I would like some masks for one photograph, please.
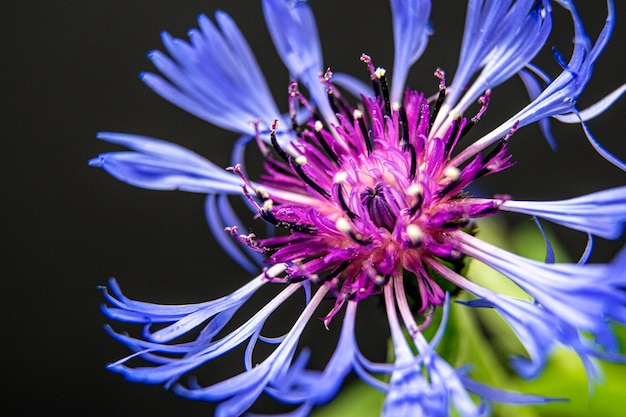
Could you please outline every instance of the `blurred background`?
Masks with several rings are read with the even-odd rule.
[[[211,16],[218,8],[232,15],[248,39],[282,109],[286,111],[288,75],[275,53],[262,16],[260,1],[246,0],[180,1],[63,0],[46,2],[27,0],[3,4],[0,17],[2,36],[2,158],[4,243],[2,264],[3,352],[5,366],[4,415],[129,416],[212,415],[213,405],[181,399],[159,387],[127,383],[121,376],[105,371],[105,365],[126,355],[126,350],[101,330],[106,321],[98,309],[103,299],[96,287],[115,275],[128,296],[146,301],[173,303],[205,301],[228,293],[245,283],[250,277],[225,256],[206,228],[202,195],[177,192],[155,192],[130,187],[87,165],[87,160],[115,147],[94,138],[97,131],[125,132],[153,136],[183,145],[226,167],[229,163],[229,152],[236,135],[205,123],[159,98],[138,79],[139,71],[153,70],[145,54],[160,47],[161,30],[183,38],[201,12]],[[552,152],[535,125],[521,130],[513,137],[511,150],[518,165],[481,183],[484,194],[507,193],[519,199],[551,199],[566,198],[624,184],[625,175],[598,156],[586,140],[579,126],[552,124],[560,150]],[[393,61],[391,18],[387,2],[313,0],[326,63],[336,72],[346,72],[368,79],[358,56],[366,51],[377,65],[390,68]],[[427,50],[412,71],[407,84],[429,93],[437,90],[433,70],[441,66],[451,80],[457,61],[465,13],[463,2],[435,2],[432,14],[434,32]],[[579,104],[582,109],[598,100],[625,81],[626,6],[619,1],[616,32],[596,66],[595,74]],[[626,157],[626,98],[588,124],[601,143],[624,161]],[[502,121],[527,99],[522,83],[515,78],[495,90],[486,116],[480,124],[484,131]],[[379,360],[385,357],[386,324],[374,311],[365,321],[371,340],[362,339],[365,352]],[[572,28],[567,14],[555,6],[555,29],[550,42],[568,59],[571,50]],[[595,39],[607,17],[604,2],[580,1],[580,7],[589,34]],[[575,260],[584,247],[586,236],[551,228],[565,245],[565,253]],[[593,261],[608,261],[624,243],[598,239]],[[560,71],[548,49],[536,61],[552,75]],[[532,222],[522,216],[501,225],[503,235]],[[380,325],[380,336],[370,330]]]

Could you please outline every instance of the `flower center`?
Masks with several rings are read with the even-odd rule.
[[[296,138],[287,150],[280,146],[276,138],[276,123],[271,130],[271,141],[279,159],[268,156],[265,163],[266,173],[261,177],[262,191],[244,178],[249,199],[257,207],[262,218],[275,226],[289,231],[289,235],[258,240],[253,236],[237,237],[268,256],[268,263],[286,263],[288,281],[308,279],[331,287],[339,306],[347,299],[362,299],[381,290],[390,277],[413,277],[420,309],[441,303],[445,294],[424,263],[429,257],[459,264],[459,254],[449,236],[450,231],[468,227],[474,218],[496,213],[499,205],[492,201],[469,198],[462,190],[473,180],[510,166],[506,137],[487,157],[479,155],[463,167],[450,166],[451,155],[456,145],[478,119],[457,118],[437,131],[446,131],[440,138],[429,132],[445,92],[442,71],[435,74],[441,78],[439,98],[431,105],[423,93],[407,90],[402,105],[390,106],[384,71],[371,70],[376,97],[365,98],[356,110],[341,98],[337,90],[328,81],[328,96],[340,122],[339,126],[327,126],[317,119],[300,126],[293,122]],[[489,95],[482,96],[480,116],[484,113]],[[292,87],[291,98],[301,97]]]
[[[393,196],[388,189],[390,186],[383,183],[379,183],[373,188],[368,188],[364,191],[360,193],[361,204],[364,205],[371,220],[376,226],[385,228],[390,232],[392,232],[396,223],[396,216],[395,212],[399,212],[399,208]],[[394,208],[390,205],[393,204]]]

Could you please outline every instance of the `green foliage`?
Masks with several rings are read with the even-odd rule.
[[[548,397],[569,399],[569,401],[533,406],[512,406],[493,403],[493,417],[622,417],[626,412],[626,365],[602,363],[603,381],[592,385],[591,390],[582,365],[574,353],[564,348],[556,349],[542,375],[534,380],[525,380],[515,375],[508,366],[508,358],[513,354],[525,354],[523,348],[506,323],[493,311],[485,309],[471,309],[452,302],[450,318],[445,335],[438,352],[455,367],[472,363],[472,375],[475,379],[499,388],[542,395]],[[385,395],[359,381],[348,385],[333,402],[313,413],[314,417],[369,417],[379,416]],[[506,233],[504,226],[490,220],[481,222],[478,237],[501,247],[531,258],[541,260],[545,258],[545,241],[533,223]],[[497,292],[528,299],[520,289],[504,277],[478,262],[472,262],[467,273],[468,278]],[[546,230],[558,260],[565,261],[570,258],[551,235],[550,230]],[[626,330],[620,327],[617,331],[622,346],[626,346]],[[433,330],[428,328],[427,335],[431,337]],[[458,300],[469,295],[461,293]],[[439,315],[432,321],[438,324]]]

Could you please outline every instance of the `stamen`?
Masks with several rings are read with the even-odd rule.
[[[388,282],[390,277],[389,276],[385,276],[378,274],[380,275],[376,275],[374,279],[374,283],[379,286],[383,286],[384,285]]]
[[[272,211],[273,207],[273,200],[269,199],[268,199],[263,202],[263,204],[262,209],[268,212]]]
[[[429,131],[431,130],[435,120],[442,105],[446,95],[445,77],[445,73],[441,69],[437,69],[434,74],[438,78],[440,79],[439,90],[438,96],[429,120]]]
[[[283,160],[287,162],[289,161],[289,157],[288,155],[282,148],[278,143],[276,137],[276,128],[278,124],[278,120],[276,119],[275,119],[270,128],[270,140],[273,147],[278,154]]]
[[[410,238],[411,242],[413,245],[417,245],[421,242],[422,232],[420,228],[415,224],[409,224],[406,229],[407,236]]]
[[[321,118],[317,111],[310,103],[306,98],[301,95],[298,89],[298,85],[293,79],[289,87],[290,105],[292,102],[292,100],[297,99],[307,110],[313,116],[318,119]],[[295,106],[290,106],[290,112],[293,107],[294,111],[294,117],[295,115]]]
[[[258,186],[255,193],[256,193],[257,198],[258,198],[263,201],[267,200],[269,199],[269,195],[266,189],[263,185],[259,185],[261,186]]]
[[[478,99],[478,103],[481,104],[481,107],[477,114],[467,123],[461,132],[459,139],[464,137],[475,124],[477,124],[486,111],[488,106],[491,92],[491,89],[487,89],[484,94]]]
[[[462,124],[462,120],[456,119],[452,119],[452,129],[448,138],[445,145],[445,153],[449,159],[451,150],[455,147],[459,139],[458,135],[460,126]]]
[[[444,177],[453,181],[459,179],[461,173],[459,169],[453,166],[449,166],[444,169]]]
[[[370,78],[372,82],[372,85],[376,98],[380,98],[382,94],[381,91],[381,87],[378,76],[377,77],[376,71],[377,71],[374,67],[371,59],[372,58],[365,54],[362,54],[360,60],[366,64],[370,73]]]
[[[297,158],[288,157],[288,161],[294,170],[303,181],[321,195],[326,198],[330,198],[330,194],[325,190],[318,184],[309,177],[305,173],[302,165],[306,163],[306,158],[303,159],[299,157]],[[303,164],[298,163],[302,162]]]
[[[274,214],[269,210],[264,209],[266,208],[261,208],[259,211],[261,218],[269,223],[274,225],[277,227],[283,228],[291,231],[309,234],[314,234],[318,231],[314,226],[305,224],[299,224],[277,219]]]
[[[365,241],[359,238],[356,234],[352,228],[349,221],[342,217],[340,217],[335,223],[337,230],[341,232],[350,236],[352,240],[361,245],[365,245],[369,244],[369,241]]]
[[[337,155],[324,138],[321,132],[323,129],[323,123],[317,119],[314,126],[314,133],[316,138],[318,142],[323,148],[327,154],[332,160],[335,164],[339,165],[339,159]]]
[[[402,127],[401,132],[401,141],[404,141],[408,143],[410,142],[409,137],[409,129],[407,116],[405,107],[403,106],[399,106],[398,112],[399,112],[400,123]]]
[[[376,69],[375,74],[379,82],[381,93],[385,106],[385,113],[391,117],[391,109],[389,93],[388,83],[386,79],[386,70],[380,67]]]
[[[407,190],[407,192],[410,196],[417,197],[417,201],[409,210],[409,215],[415,215],[420,209],[422,205],[424,199],[423,194],[423,189],[421,185],[417,183],[413,183]]]
[[[417,196],[421,195],[423,191],[423,187],[419,184],[417,183],[415,183],[408,187],[407,192],[410,196]]]
[[[258,147],[260,151],[264,158],[267,158],[270,152],[269,150],[263,141],[260,136],[259,125],[261,121],[262,120],[258,119],[252,122],[254,127],[255,133],[255,140]]]
[[[341,217],[336,221],[335,225],[337,229],[338,230],[343,233],[348,234],[353,233],[352,228],[349,223],[345,218]]]
[[[336,189],[336,197],[339,203],[343,210],[348,216],[351,220],[357,217],[355,213],[351,211],[344,198],[343,193],[343,189],[342,185],[343,181],[339,182],[336,182],[337,187],[333,187]]]
[[[340,171],[336,173],[333,179],[333,182],[338,184],[342,184],[348,177],[348,174],[344,171]]]
[[[353,113],[354,117],[357,121],[367,149],[368,155],[373,151],[372,142],[370,137],[370,133],[365,125],[363,118],[363,114],[359,109],[355,109]]]
[[[411,144],[407,142],[405,146],[405,150],[408,150],[410,154],[410,167],[408,179],[411,180],[415,179],[416,175],[417,167],[417,157],[415,147]]]

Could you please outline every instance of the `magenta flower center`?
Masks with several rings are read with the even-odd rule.
[[[312,120],[304,126],[293,128],[299,139],[291,143],[289,153],[278,144],[276,129],[272,129],[272,142],[280,158],[267,157],[265,165],[266,172],[255,190],[260,216],[267,221],[288,231],[288,235],[258,240],[248,237],[247,244],[269,256],[268,263],[287,263],[287,279],[292,281],[309,280],[330,286],[337,299],[337,308],[346,300],[360,300],[380,290],[392,276],[413,276],[419,293],[420,310],[443,303],[444,293],[424,265],[424,259],[431,258],[453,262],[460,257],[449,232],[470,226],[472,219],[496,213],[497,203],[470,198],[462,191],[471,181],[510,166],[505,139],[486,157],[480,155],[461,168],[448,164],[455,146],[479,117],[470,120],[460,117],[444,127],[442,136],[435,135],[430,131],[441,99],[431,105],[422,93],[407,90],[403,105],[390,106],[386,93],[385,75],[376,77],[373,84],[381,91],[378,98],[364,98],[361,107],[355,109],[343,101],[329,83],[329,98],[337,114],[339,126],[326,126],[320,121]],[[489,94],[482,98],[483,114]],[[441,87],[440,98],[445,94],[445,87]]]

